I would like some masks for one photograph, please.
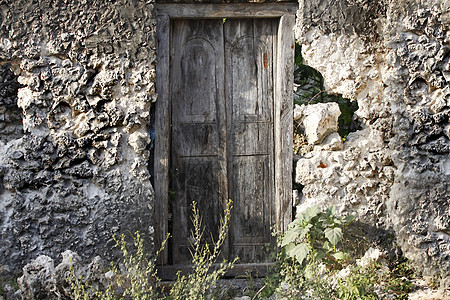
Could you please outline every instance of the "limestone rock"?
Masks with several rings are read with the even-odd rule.
[[[374,262],[378,262],[381,259],[387,254],[383,251],[377,248],[370,247],[364,254],[360,259],[357,259],[356,263],[358,266],[365,267],[369,265]]]
[[[315,146],[314,147],[314,151],[322,151],[320,150],[329,151],[342,150],[343,148],[343,141],[340,135],[336,132],[329,134],[321,143]]]
[[[136,138],[137,151],[130,151],[130,146],[122,138],[132,132],[145,132],[150,122],[150,108],[156,97],[155,89],[156,23],[152,15],[154,1],[123,2],[107,3],[99,0],[64,3],[36,3],[20,0],[5,0],[0,8],[0,53],[0,269],[16,275],[25,263],[44,253],[54,258],[68,248],[78,252],[83,259],[91,260],[99,254],[111,261],[117,253],[109,248],[113,235],[125,230],[133,232],[139,230],[146,238],[146,249],[151,250],[152,215],[153,197],[148,172],[149,154],[141,149],[145,143]],[[143,162],[137,169],[133,167],[135,161]]]
[[[308,144],[318,144],[323,141],[323,139],[332,133],[337,132],[338,128],[338,119],[341,113],[337,103],[317,103],[319,104],[295,106],[294,115],[294,120],[301,124],[301,128],[304,132],[307,138]]]
[[[96,257],[90,264],[84,264],[78,254],[69,250],[62,253],[63,258],[61,263],[55,267],[53,259],[47,256],[40,256],[23,267],[23,275],[18,280],[21,295],[26,299],[34,300],[49,299],[72,299],[72,293],[70,283],[67,281],[73,272],[77,276],[81,276],[83,282],[88,284],[91,287],[98,290],[104,289],[107,284],[107,280],[104,273],[104,266],[100,257]]]
[[[40,256],[32,261],[23,268],[23,275],[18,280],[18,284],[22,292],[26,299],[43,299],[56,298],[54,293],[56,290],[56,282],[53,276],[55,271],[53,259],[47,256]]]
[[[143,151],[147,148],[150,143],[150,137],[148,133],[144,133],[136,131],[130,135],[128,141],[129,145],[133,148],[136,153],[143,153]]]

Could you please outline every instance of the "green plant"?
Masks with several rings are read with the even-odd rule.
[[[90,285],[85,281],[83,276],[79,272],[79,271],[73,264],[72,259],[70,259],[71,265],[70,264],[69,277],[65,280],[69,283],[71,290],[71,298],[74,300],[87,300],[95,297],[96,292],[92,290]]]
[[[355,259],[367,251],[364,247],[369,245],[365,236],[360,236],[361,232],[349,225],[353,220],[354,216],[342,217],[336,216],[334,207],[322,212],[315,207],[311,207],[299,214],[296,220],[291,223],[284,234],[278,234],[278,240],[279,250],[277,255],[275,275],[271,275],[265,285],[267,293],[271,291],[286,299],[345,299],[349,300],[358,299],[383,299],[388,296],[397,299],[406,299],[413,286],[412,282],[415,272],[406,259],[402,258],[390,263],[381,259],[382,253],[378,260],[365,264]],[[265,299],[269,298],[270,294],[266,294]],[[350,257],[351,253],[357,257]],[[353,239],[353,243],[348,239]]]
[[[439,275],[434,275],[434,276],[427,278],[428,283],[431,288],[434,289],[438,289],[439,287],[439,283],[441,279],[441,276]]]
[[[160,252],[164,247],[167,241],[168,237],[165,240],[159,251],[153,256],[155,257],[150,260],[144,250],[144,242],[138,231],[133,237],[134,242],[133,243],[136,250],[134,253],[130,253],[127,248],[126,238],[124,234],[121,235],[120,240],[115,239],[117,247],[118,245],[122,252],[124,266],[126,271],[120,277],[118,270],[115,268],[113,269],[117,276],[118,280],[117,279],[118,286],[124,288],[123,296],[129,296],[133,299],[155,299],[158,295],[157,287],[160,281],[157,275],[156,264],[156,260]]]
[[[282,235],[278,235],[278,243],[280,250],[278,256],[277,263],[279,266],[279,278],[273,278],[279,280],[280,283],[275,292],[281,296],[290,299],[296,299],[302,295],[308,294],[312,297],[316,297],[320,296],[320,299],[325,299],[332,298],[334,292],[329,281],[324,280],[328,275],[342,268],[342,263],[349,258],[347,254],[340,246],[344,230],[354,218],[353,216],[341,217],[336,216],[334,207],[330,208],[322,213],[315,205],[298,214],[296,219],[288,226],[288,230]]]
[[[337,278],[336,294],[339,299],[353,300],[362,299],[378,299],[377,295],[374,291],[375,286],[378,281],[379,283],[379,276],[378,272],[380,265],[374,262],[367,266],[363,267],[356,266],[351,266],[349,269],[348,276],[341,278]]]
[[[341,261],[347,258],[346,254],[343,250],[338,248],[338,244],[341,242],[343,235],[343,228],[347,226],[354,218],[353,216],[341,217],[335,216],[335,207],[329,208],[324,212],[320,212],[317,207],[313,206],[300,213],[294,221],[289,226],[281,241],[280,246],[284,248],[288,257],[295,258],[301,266],[306,259],[306,277],[310,277],[314,274],[308,272],[312,264],[317,263],[324,262],[329,269],[336,269]]]
[[[111,271],[114,275],[114,284],[109,284],[106,290],[95,290],[80,273],[75,266],[71,264],[69,276],[67,280],[70,284],[73,300],[102,299],[108,300],[116,298],[114,290],[121,288],[123,291],[119,298],[125,297],[142,300],[151,299],[156,299],[159,295],[157,287],[160,280],[157,275],[156,266],[155,262],[160,252],[164,247],[168,238],[164,241],[162,247],[156,254],[153,259],[149,259],[144,249],[144,241],[138,230],[133,236],[133,243],[135,250],[134,252],[129,252],[126,240],[124,233],[119,238],[113,237],[116,243],[116,246],[120,248],[122,253],[122,262],[124,270],[120,271],[116,265],[111,264]]]
[[[233,264],[237,261],[237,257],[232,262],[228,262],[224,259],[217,267],[213,269],[213,265],[219,257],[221,252],[221,247],[225,241],[227,234],[231,217],[232,201],[228,200],[223,219],[221,218],[218,237],[216,241],[213,240],[211,246],[208,243],[202,244],[202,239],[204,231],[196,201],[192,205],[192,220],[194,227],[192,234],[193,239],[191,255],[192,254],[193,272],[187,275],[183,275],[179,270],[177,278],[170,291],[170,299],[205,299],[207,293],[216,283],[218,279],[225,275],[226,271],[233,268]]]
[[[408,260],[404,259],[399,261],[394,264],[389,273],[386,281],[386,289],[387,289],[397,296],[396,299],[407,299],[407,294],[413,290],[414,286],[412,279],[416,276],[416,272],[414,268]]]

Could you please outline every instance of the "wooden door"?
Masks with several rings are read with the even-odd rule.
[[[228,198],[232,199],[234,204],[228,242],[224,249],[224,255],[230,257],[238,256],[241,263],[252,263],[268,261],[264,246],[272,244],[271,227],[275,223],[274,144],[274,62],[278,19],[205,19],[201,20],[173,20],[171,26],[170,76],[171,130],[171,160],[170,189],[174,194],[169,199],[170,222],[173,239],[170,255],[174,264],[181,264],[190,262],[189,246],[192,227],[190,217],[192,200],[197,202],[206,228],[206,235],[217,232],[223,209]]]

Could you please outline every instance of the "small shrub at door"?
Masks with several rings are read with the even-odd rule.
[[[358,260],[349,254],[356,254],[346,237],[351,236],[350,229],[354,216],[341,217],[336,215],[334,206],[322,212],[316,207],[310,207],[298,215],[295,221],[290,224],[287,231],[283,234],[277,234],[279,250],[277,256],[275,267],[265,281],[265,290],[260,293],[259,299],[267,299],[274,294],[283,299],[386,299],[407,299],[407,293],[411,291],[412,287],[411,281],[414,276],[414,271],[404,262],[394,263],[394,267],[389,267],[386,261],[383,265],[380,260],[364,259],[368,253],[380,253],[378,257],[381,258],[383,252],[373,248],[369,248],[363,258]],[[361,263],[368,260],[367,264]]]
[[[219,233],[217,241],[213,241],[211,246],[207,243],[202,245],[201,241],[204,233],[201,218],[195,201],[192,206],[192,222],[194,226],[194,232],[192,232],[193,240],[192,248],[191,252],[193,268],[193,272],[187,275],[183,275],[179,270],[177,278],[170,291],[170,299],[205,299],[206,295],[220,278],[225,275],[226,271],[232,268],[237,259],[236,257],[232,262],[228,262],[224,259],[215,270],[211,271],[213,265],[219,257],[221,247],[225,241],[229,227],[229,223],[231,216],[232,202],[228,201],[225,211],[225,215],[221,220],[219,229]]]
[[[118,266],[113,264],[110,272],[114,273],[111,281],[105,290],[96,290],[86,282],[76,269],[72,267],[67,281],[71,284],[72,298],[76,300],[99,299],[186,299],[190,300],[203,299],[211,292],[216,283],[228,270],[232,268],[237,258],[230,262],[223,260],[218,267],[212,270],[213,265],[219,258],[222,246],[226,238],[231,216],[232,202],[230,199],[224,211],[224,216],[221,220],[219,230],[218,239],[210,244],[206,243],[201,243],[204,230],[201,217],[196,203],[192,203],[192,220],[194,229],[192,233],[193,240],[191,252],[193,268],[193,272],[189,274],[178,273],[177,279],[169,288],[168,295],[158,287],[161,281],[157,275],[156,264],[156,259],[166,244],[169,237],[164,241],[162,247],[152,259],[144,250],[143,240],[138,231],[133,235],[135,252],[130,251],[123,234],[120,239],[116,239],[116,245],[122,250],[121,271]]]

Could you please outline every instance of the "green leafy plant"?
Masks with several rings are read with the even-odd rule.
[[[317,207],[310,207],[298,215],[295,221],[290,224],[287,231],[283,234],[277,234],[279,249],[276,262],[276,269],[265,283],[266,293],[262,299],[270,298],[270,291],[285,299],[382,299],[393,296],[397,299],[407,299],[407,295],[412,289],[412,280],[414,276],[414,270],[406,261],[401,259],[391,263],[388,267],[388,262],[383,260],[364,263],[349,255],[362,255],[360,242],[366,241],[364,236],[359,237],[362,241],[356,242],[356,246],[347,241],[348,237],[355,238],[351,224],[354,219],[354,216],[341,217],[336,215],[334,206],[324,211],[319,211]]]
[[[337,286],[335,287],[336,293],[338,299],[354,300],[359,299],[378,299],[377,295],[374,290],[376,285],[379,281],[379,276],[378,272],[381,266],[375,262],[374,262],[364,267],[356,266],[351,266],[349,269],[348,276],[341,278],[337,278]]]
[[[282,235],[278,234],[278,243],[280,250],[277,257],[277,264],[279,267],[279,284],[274,292],[280,296],[289,299],[297,299],[303,295],[315,296],[320,295],[321,299],[326,299],[330,297],[333,290],[330,286],[330,282],[323,280],[323,277],[332,270],[338,270],[341,266],[341,262],[348,257],[346,252],[339,247],[343,236],[343,230],[354,218],[353,216],[343,217],[336,216],[334,207],[330,208],[322,213],[315,205],[298,214],[295,220],[288,226],[288,230]]]
[[[393,265],[390,271],[387,275],[386,285],[386,289],[387,289],[396,295],[396,299],[408,299],[407,294],[413,291],[414,287],[412,280],[416,275],[416,271],[413,267],[408,260],[404,259],[405,260],[401,260]]]
[[[288,257],[295,258],[301,266],[305,260],[307,264],[319,262],[324,262],[329,269],[334,268],[341,261],[347,258],[346,254],[343,250],[338,248],[338,244],[341,242],[343,235],[343,230],[354,218],[353,216],[341,217],[335,216],[335,207],[330,208],[323,212],[319,211],[317,207],[313,206],[300,213],[294,221],[289,226],[281,241],[280,246],[284,248]],[[308,277],[313,274],[306,273]]]

